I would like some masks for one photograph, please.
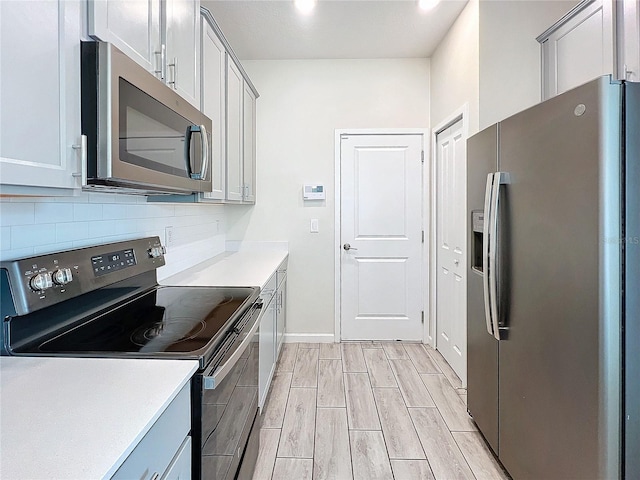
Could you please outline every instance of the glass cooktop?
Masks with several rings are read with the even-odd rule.
[[[86,353],[158,353],[162,352],[191,353],[204,349],[216,338],[222,337],[244,310],[243,305],[255,291],[251,288],[217,287],[178,287],[160,286],[128,303],[98,316],[42,343],[37,348],[37,352],[61,354]]]

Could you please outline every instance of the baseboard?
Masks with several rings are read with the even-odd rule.
[[[333,334],[305,334],[289,333],[285,333],[284,343],[335,343],[335,338]]]

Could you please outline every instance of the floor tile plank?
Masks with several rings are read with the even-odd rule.
[[[275,461],[276,461],[276,454],[281,431],[278,429],[260,429],[260,444],[258,457],[253,477],[253,480],[271,480]]]
[[[455,440],[467,461],[471,469],[477,480],[506,480],[509,478],[496,460],[479,432],[453,432],[452,434]]]
[[[298,348],[294,370],[291,385],[293,387],[317,387],[318,365],[318,361],[319,349],[307,348]]]
[[[348,480],[353,478],[349,441],[346,408],[317,408],[313,476],[313,480]]]
[[[391,460],[391,465],[395,480],[436,480],[430,468],[427,460]]]
[[[445,422],[451,431],[473,431],[477,430],[475,424],[467,412],[466,406],[454,388],[450,384],[444,375],[439,374],[437,375],[420,375]]]
[[[394,373],[407,407],[434,407],[435,405],[424,384],[410,359],[399,359],[397,360],[390,360],[391,366]]]
[[[409,359],[409,357],[401,342],[381,342],[382,346],[389,359]]]
[[[294,479],[299,480],[312,480],[313,459],[281,458],[277,458],[275,464],[272,480],[290,480]]]
[[[319,359],[341,359],[341,348],[339,343],[321,343],[320,346],[320,350]]]
[[[361,345],[354,343],[346,343],[341,345],[344,372],[356,373],[367,372],[366,364],[365,363]]]
[[[291,372],[277,372],[274,375],[268,396],[263,410],[262,419],[262,428],[282,428],[292,376]]]
[[[430,355],[454,388],[462,388],[462,382],[458,376],[440,352],[431,348],[427,348],[428,355]]]
[[[313,458],[315,431],[316,397],[316,389],[308,388],[291,388],[287,404],[277,456],[284,457]]]
[[[381,428],[369,379],[368,374],[364,373],[345,373],[344,376],[347,410],[349,429],[362,430],[380,430]]]
[[[349,431],[350,437],[353,466],[353,474],[354,480],[393,480],[393,476],[383,437],[382,432],[372,431]]]
[[[441,373],[440,369],[429,354],[427,352],[422,344],[413,343],[411,344],[404,344],[404,348],[413,362],[419,374],[432,374]]]
[[[415,426],[435,478],[439,480],[462,479],[474,480],[474,476],[457,444],[452,436],[440,414],[436,408],[410,408],[409,412]]]
[[[282,371],[286,371],[293,372],[297,353],[298,345],[295,343],[284,343],[281,350],[280,355],[277,366],[277,370]]]
[[[397,387],[397,383],[386,356],[382,349],[373,349],[365,348],[363,351],[365,361],[369,374],[372,386],[373,388],[382,387]]]
[[[325,360],[319,360],[318,389],[317,407],[346,407],[344,384],[344,380],[342,370],[342,364],[341,360],[331,359]]]
[[[313,343],[305,342],[301,342],[299,343],[298,344],[298,349],[307,348],[319,349],[320,347],[320,343]]]
[[[384,437],[390,459],[426,459],[424,452],[406,407],[399,389],[395,388],[374,388],[373,390]]]

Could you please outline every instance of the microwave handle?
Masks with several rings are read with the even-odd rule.
[[[206,129],[204,125],[190,125],[187,129],[185,137],[185,153],[184,155],[187,174],[191,179],[200,180],[204,180],[208,167],[208,137]],[[192,134],[198,131],[201,135],[202,166],[200,172],[193,172],[191,164],[191,150],[190,145]]]

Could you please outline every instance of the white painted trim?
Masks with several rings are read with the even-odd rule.
[[[436,278],[437,272],[436,247],[437,243],[436,238],[436,229],[437,217],[436,213],[437,179],[436,175],[437,135],[459,120],[462,120],[462,130],[465,141],[469,136],[469,104],[465,103],[453,112],[432,129],[431,138],[431,150],[430,169],[431,177],[430,186],[431,190],[430,201],[431,220],[430,218],[430,246],[429,291],[429,328],[428,339],[424,342],[430,344],[435,350],[437,347],[436,320],[437,322],[436,309]],[[465,252],[464,264],[466,269],[468,251]],[[465,388],[466,386],[466,379],[461,379]]]
[[[333,334],[307,334],[289,333],[285,333],[284,338],[284,343],[332,343],[336,342],[335,338]]]
[[[336,342],[341,342],[341,294],[340,290],[341,280],[341,247],[340,243],[341,233],[341,178],[340,174],[341,168],[341,135],[423,135],[423,150],[425,154],[425,167],[427,163],[427,156],[430,137],[428,128],[381,128],[379,129],[336,129],[334,140],[334,163],[335,181],[334,186],[335,194],[334,201],[335,209],[334,266],[335,270],[334,285],[335,318],[334,337]],[[425,242],[423,248],[423,268],[422,275],[423,291],[422,305],[425,312],[425,322],[423,332],[423,342],[426,343],[428,323],[427,316],[427,306],[425,306],[425,297],[428,305],[429,298],[423,294],[428,291],[429,277],[424,269],[428,268],[425,260],[428,249],[429,241],[425,225],[425,219],[424,214],[426,210],[422,211],[422,226],[425,231]],[[428,188],[428,182],[423,182],[423,195],[427,196],[424,190]],[[423,165],[423,179],[425,168]]]

